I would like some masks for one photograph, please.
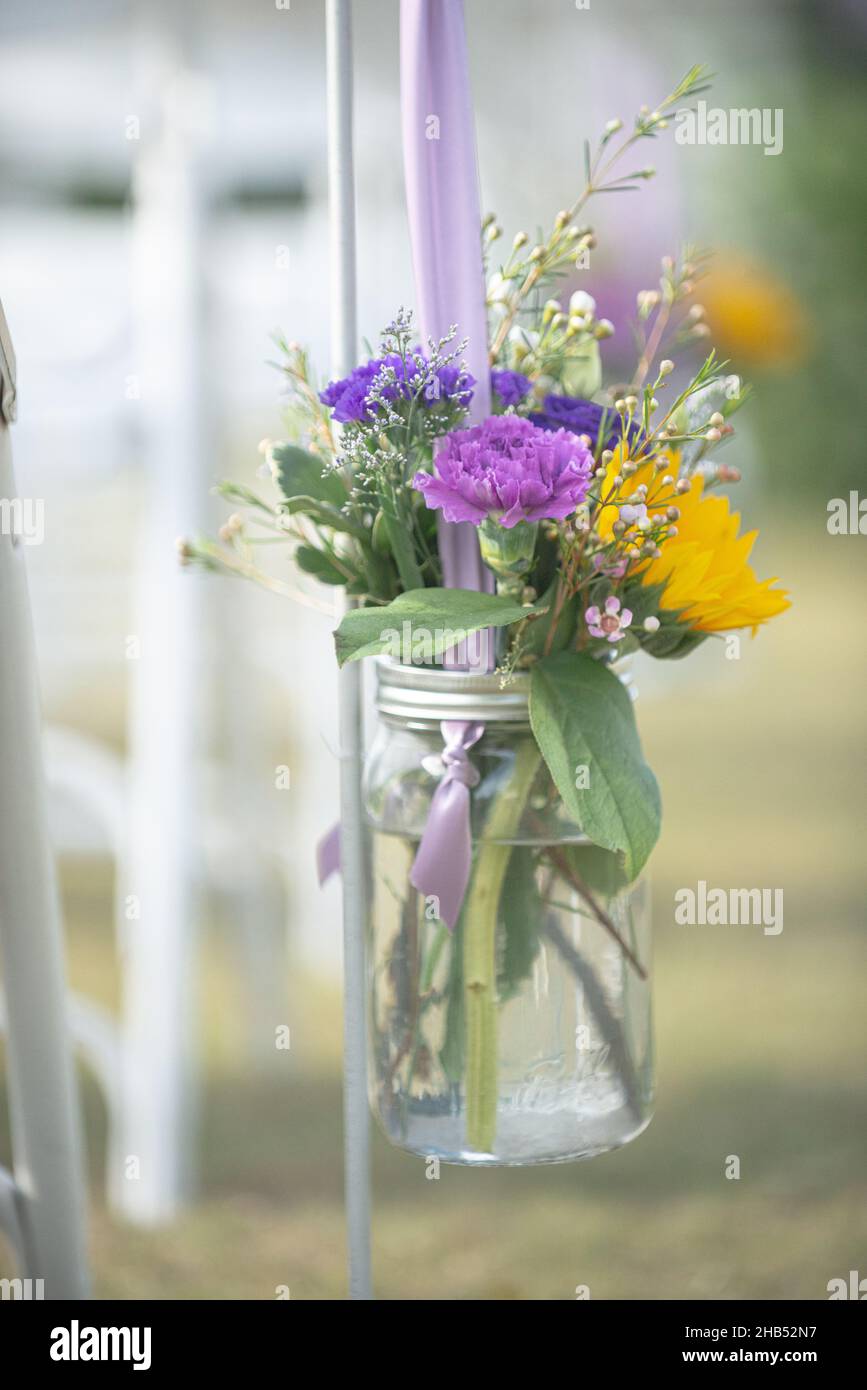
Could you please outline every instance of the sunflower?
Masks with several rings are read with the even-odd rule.
[[[803,307],[789,286],[766,268],[735,257],[720,257],[695,293],[705,309],[705,319],[722,356],[738,361],[746,367],[784,369],[797,365],[807,356],[810,344],[810,326]]]
[[[655,468],[660,456],[640,465],[619,490],[615,505],[609,504],[599,513],[596,528],[603,542],[614,540],[613,526],[625,504],[629,527],[623,539],[628,548],[634,540],[633,555],[641,538],[641,523],[645,516],[661,520],[668,506],[676,503],[679,513],[674,534],[661,541],[657,558],[639,560],[630,571],[645,586],[660,586],[659,609],[676,612],[678,619],[697,632],[715,633],[749,626],[755,632],[760,625],[791,606],[785,591],[773,588],[776,579],[758,580],[748,561],[757,531],[739,536],[740,515],[731,511],[728,496],[706,494],[704,478],[697,473],[691,477],[689,490],[676,494],[671,480],[677,478],[680,457],[673,452],[664,456],[671,466],[662,476]],[[603,486],[603,495],[607,497],[621,462],[615,454]],[[626,501],[643,487],[647,490],[644,504],[630,507]]]

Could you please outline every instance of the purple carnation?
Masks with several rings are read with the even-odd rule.
[[[413,480],[413,486],[424,494],[428,508],[441,508],[448,522],[470,521],[479,526],[488,516],[510,529],[519,522],[563,518],[574,512],[586,495],[593,465],[593,456],[577,436],[565,430],[549,432],[518,416],[492,416],[476,427],[454,431],[445,437],[435,462],[435,475],[419,471]]]
[[[329,383],[319,396],[321,402],[332,409],[335,421],[344,423],[367,420],[378,407],[371,395],[373,385],[384,369],[394,370],[396,380],[378,391],[382,399],[393,402],[414,397],[419,390],[420,381],[427,368],[427,361],[416,348],[405,361],[396,353],[360,365],[346,378]],[[446,364],[438,369],[419,398],[421,405],[429,407],[441,401],[450,401],[465,408],[471,399],[475,379],[455,364]]]
[[[604,414],[605,418],[604,438],[601,442],[603,448],[614,448],[621,438],[621,420],[616,411],[593,402],[579,398],[550,394],[544,398],[542,411],[532,414],[529,418],[540,427],[547,430],[566,429],[576,434],[589,436],[594,447],[598,444]],[[639,431],[634,424],[630,433],[634,437]]]
[[[495,369],[491,373],[491,383],[492,389],[499,397],[505,407],[513,407],[518,405],[530,392],[532,384],[526,376],[516,371]]]

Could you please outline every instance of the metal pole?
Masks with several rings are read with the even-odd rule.
[[[370,1259],[370,1123],[367,1097],[364,944],[366,883],[361,785],[362,728],[360,664],[348,663],[339,674],[339,722],[344,964],[344,1127],[345,1183],[349,1264],[349,1297],[355,1300],[372,1299]],[[352,44],[349,0],[328,0],[326,12],[328,144],[331,268],[331,351],[333,375],[344,376],[356,362],[356,269],[352,121]]]

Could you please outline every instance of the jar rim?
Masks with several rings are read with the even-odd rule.
[[[376,708],[381,715],[407,723],[437,723],[449,720],[464,720],[493,723],[529,724],[529,671],[515,672],[504,687],[501,674],[455,670],[399,663],[390,657],[381,656],[376,659]]]

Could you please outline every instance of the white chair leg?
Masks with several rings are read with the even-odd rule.
[[[43,1280],[46,1298],[85,1298],[89,1292],[85,1244],[85,1202],[75,1084],[65,992],[61,923],[53,860],[48,840],[41,752],[40,705],[22,542],[12,535],[0,535],[0,828],[0,946],[8,1022],[8,1068],[15,1185],[21,1196],[19,1212],[28,1264],[26,1276]],[[0,498],[16,498],[8,429],[0,423]],[[9,419],[13,364],[4,317],[0,309],[0,340],[5,342],[1,404],[5,421]]]
[[[197,88],[178,64],[145,75],[151,101],[162,104],[162,113],[138,151],[134,177],[132,276],[137,372],[140,377],[143,437],[149,494],[137,579],[138,606],[133,637],[139,646],[131,661],[129,858],[121,867],[122,893],[131,902],[124,924],[120,1159],[110,1175],[110,1192],[116,1206],[129,1218],[147,1226],[171,1220],[189,1194],[196,1099],[193,1048],[196,1005],[193,959],[198,918],[203,811],[198,787],[199,745],[207,674],[203,641],[202,579],[181,571],[175,551],[176,538],[199,530],[209,481],[202,431],[205,411],[202,321],[203,203],[199,174],[196,131],[187,125]]]

